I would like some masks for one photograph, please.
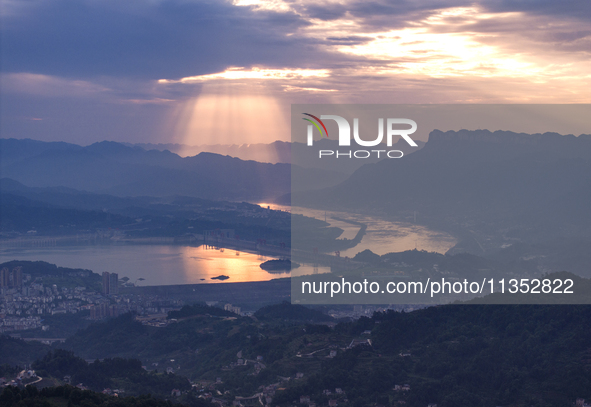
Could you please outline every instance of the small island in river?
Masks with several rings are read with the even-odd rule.
[[[221,280],[221,281],[229,279],[231,277],[224,275],[220,275],[216,277],[212,277],[211,279],[213,280],[214,279]]]
[[[260,268],[266,271],[289,271],[296,268],[300,267],[300,264],[293,262],[288,259],[282,259],[280,260],[270,260],[260,264]]]

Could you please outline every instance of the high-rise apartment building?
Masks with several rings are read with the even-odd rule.
[[[23,275],[21,266],[16,266],[11,272],[6,266],[0,270],[0,288],[7,288],[11,287],[14,288],[21,289],[23,285]]]
[[[116,273],[111,273],[109,277],[109,293],[112,294],[118,294],[118,274]]]
[[[103,272],[102,275],[103,290],[103,294],[108,295],[118,294],[118,274],[116,273]]]
[[[109,286],[110,278],[110,273],[108,272],[103,272],[102,274],[102,278],[103,294],[106,295],[110,294]]]
[[[12,273],[13,275],[13,285],[15,288],[22,289],[23,283],[23,278],[22,267],[18,266],[19,267],[14,268]]]
[[[10,273],[8,268],[5,267],[0,270],[0,288],[5,288],[9,287],[10,281]]]

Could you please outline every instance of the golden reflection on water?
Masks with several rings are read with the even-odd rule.
[[[343,219],[353,220],[368,225],[366,233],[361,242],[354,247],[347,250],[341,250],[340,256],[353,257],[361,251],[368,249],[377,254],[382,255],[393,252],[399,252],[416,249],[432,252],[445,253],[458,242],[454,237],[446,233],[432,230],[425,227],[410,223],[387,221],[374,217],[343,212],[335,212],[288,206],[269,203],[260,203],[259,205],[265,208],[269,205],[272,210],[280,210],[296,214],[300,214],[322,220],[326,220],[330,225],[342,228],[343,232],[339,238],[353,239],[359,230],[358,226],[334,219],[333,216]]]
[[[260,263],[277,258],[253,253],[229,249],[201,246],[197,247],[183,247],[181,256],[184,265],[183,269],[185,274],[184,280],[190,283],[215,283],[223,280],[211,279],[221,275],[229,276],[229,279],[223,281],[229,282],[267,281],[276,278],[295,276],[310,274],[326,273],[331,270],[327,267],[315,267],[311,265],[302,265],[291,273],[287,271],[268,272],[260,268]]]
[[[185,274],[184,280],[190,283],[210,283],[223,281],[228,282],[265,281],[275,277],[264,270],[260,268],[260,264],[272,258],[257,254],[246,252],[239,252],[231,249],[217,248],[202,246],[197,247],[180,247],[183,270]],[[224,275],[231,278],[224,280],[211,279],[220,275]],[[285,275],[289,277],[289,273]]]
[[[169,245],[118,245],[61,246],[34,248],[0,248],[0,263],[13,260],[36,261],[45,261],[62,267],[88,269],[100,274],[104,271],[119,274],[119,278],[128,277],[131,282],[136,282],[140,285],[164,285],[259,281],[265,281],[290,276],[289,272],[270,273],[260,268],[260,264],[275,257],[263,256],[259,254],[228,249],[215,249],[202,246],[196,247]],[[313,274],[315,270],[313,266],[304,265],[296,270],[294,275]],[[224,274],[231,278],[226,280],[210,279]],[[325,267],[321,267],[315,272],[320,273],[330,271]],[[136,281],[141,278],[145,280]]]

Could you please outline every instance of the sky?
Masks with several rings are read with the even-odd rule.
[[[135,143],[236,144],[290,140],[289,114],[291,104],[313,103],[464,104],[497,103],[570,104],[591,103],[591,3],[587,0],[509,0],[475,1],[453,0],[396,1],[355,0],[351,1],[260,0],[210,1],[174,0],[3,0],[1,4],[0,71],[0,136],[88,144],[104,140]]]

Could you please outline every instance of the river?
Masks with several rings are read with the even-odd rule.
[[[359,230],[359,226],[333,219],[333,217],[359,222],[367,225],[366,233],[361,242],[354,247],[340,253],[341,256],[353,257],[361,251],[368,249],[377,254],[382,255],[393,252],[399,252],[416,249],[432,252],[445,253],[458,242],[453,236],[411,223],[387,221],[374,217],[335,211],[325,211],[299,207],[293,207],[268,203],[259,203],[264,207],[268,206],[272,209],[285,211],[327,221],[332,226],[342,228],[343,232],[339,238],[353,239]]]
[[[265,281],[276,278],[292,276],[290,272],[267,272],[259,267],[262,262],[276,258],[248,252],[228,249],[172,245],[106,244],[100,245],[58,246],[48,247],[9,247],[0,249],[0,263],[13,260],[44,261],[63,267],[88,269],[98,273],[105,271],[118,273],[120,278],[127,277],[138,285],[162,285],[230,282]],[[329,267],[315,267],[311,265],[304,265],[292,271],[293,276],[329,272]],[[224,281],[211,278],[226,274],[230,278]]]
[[[289,273],[271,273],[259,268],[262,262],[275,258],[245,251],[238,251],[231,249],[216,249],[203,246],[190,246],[157,244],[146,245],[115,243],[100,245],[53,246],[41,247],[0,247],[0,263],[12,260],[44,261],[64,267],[89,269],[97,273],[105,271],[119,274],[119,278],[127,277],[138,285],[156,285],[218,283],[223,281],[211,278],[223,275],[231,277],[223,282],[267,281],[276,278],[329,272],[330,268],[305,264]],[[326,220],[332,225],[344,229],[340,238],[352,239],[360,227],[331,218],[334,216],[363,223],[368,226],[367,231],[360,244],[339,254],[352,257],[359,252],[366,249],[381,255],[387,253],[415,249],[444,253],[457,242],[450,235],[430,230],[424,227],[405,223],[384,221],[376,218],[339,212],[328,212],[304,208],[282,206],[265,203],[260,206],[291,212]]]

